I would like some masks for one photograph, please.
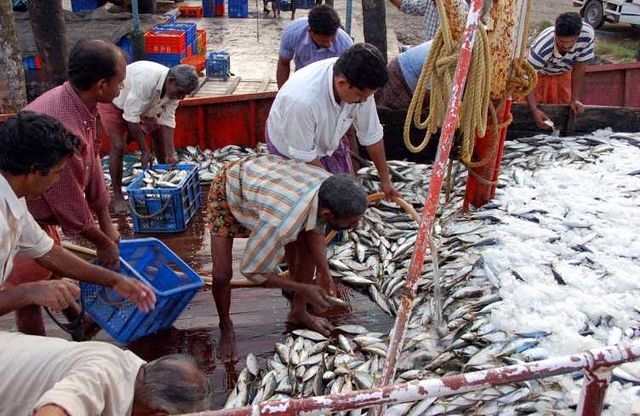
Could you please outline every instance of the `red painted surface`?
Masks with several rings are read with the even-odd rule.
[[[640,108],[640,61],[635,63],[621,64],[593,65],[587,67],[585,77],[585,85],[583,91],[583,104],[596,105],[628,107]]]
[[[470,174],[468,178],[465,199],[463,208],[466,212],[470,204],[476,207],[480,207],[487,203],[494,197],[496,189],[495,183],[498,178],[501,161],[504,149],[504,143],[507,132],[507,127],[503,127],[499,133],[499,142],[494,157],[483,166],[472,169],[480,176],[494,182],[494,185],[487,185],[482,183]],[[484,137],[476,140],[473,160],[483,160],[489,155],[491,145],[488,143],[494,131],[488,128]],[[512,101],[507,100],[499,120],[499,124],[503,123],[509,118]]]

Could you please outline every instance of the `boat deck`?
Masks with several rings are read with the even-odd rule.
[[[206,287],[196,295],[191,303],[178,318],[172,329],[134,342],[126,347],[148,361],[170,353],[189,353],[201,359],[212,379],[215,392],[215,402],[218,407],[222,405],[237,375],[243,368],[246,355],[251,352],[263,359],[272,355],[275,343],[283,339],[288,328],[285,321],[289,307],[288,302],[277,289],[249,288],[236,288],[232,294],[232,316],[236,332],[237,362],[222,362],[217,355],[218,321],[210,289]],[[201,215],[193,219],[186,232],[178,234],[132,234],[130,218],[114,218],[115,222],[123,238],[144,237],[152,236],[161,239],[193,268],[202,275],[211,275],[210,247],[205,216]],[[330,311],[327,316],[335,324],[349,323],[363,325],[373,331],[388,332],[394,321],[364,295],[339,284],[340,296],[351,304],[349,310]],[[234,279],[241,279],[238,266],[246,240],[237,240],[234,246]],[[45,314],[46,327],[48,335],[70,339],[68,335],[55,325]],[[0,317],[0,330],[15,330],[14,313]],[[101,331],[95,339],[115,343],[106,332]],[[205,187],[202,195],[206,195]]]

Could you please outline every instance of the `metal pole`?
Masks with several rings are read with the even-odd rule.
[[[605,367],[593,370],[587,369],[584,370],[585,380],[581,392],[580,402],[575,415],[586,416],[597,416],[601,414],[604,404],[604,400],[611,376],[611,367]]]
[[[350,35],[351,28],[352,12],[352,0],[347,0],[346,5],[346,6],[345,29],[346,33]]]
[[[500,385],[520,382],[532,379],[549,377],[588,369],[592,372],[602,369],[609,372],[609,368],[623,363],[640,359],[640,342],[626,346],[609,346],[567,356],[559,357],[536,362],[443,377],[439,379],[429,379],[411,383],[404,383],[341,394],[305,398],[271,401],[241,408],[195,413],[182,416],[249,416],[266,415],[275,416],[308,414],[324,414],[382,405],[390,405],[418,401],[428,397],[436,397],[460,394]],[[604,394],[607,384],[599,383],[599,389],[585,388],[585,403],[594,403],[591,394]],[[583,413],[583,415],[598,415],[598,413]]]
[[[144,39],[143,35],[140,30],[140,24],[139,9],[138,0],[132,0],[131,5],[132,9],[133,25],[133,30],[131,34],[131,38],[133,50],[133,61],[143,60],[145,57]]]
[[[483,0],[473,0],[471,5],[462,39],[462,44],[460,52],[451,95],[442,129],[438,150],[434,164],[430,182],[428,199],[425,205],[409,270],[409,275],[406,280],[398,311],[381,377],[378,381],[377,386],[385,386],[392,380],[395,373],[397,360],[401,352],[405,337],[407,324],[413,307],[417,284],[422,272],[425,254],[430,240],[433,227],[441,189],[445,174],[453,137],[457,123],[461,97],[463,93],[470,64],[472,51],[479,19],[483,4]]]

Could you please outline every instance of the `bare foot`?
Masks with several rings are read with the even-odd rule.
[[[116,215],[120,215],[127,214],[128,212],[128,205],[127,203],[124,199],[123,195],[116,195],[114,194],[113,200],[114,212]]]
[[[218,358],[223,362],[233,361],[237,361],[237,352],[235,340],[235,334],[234,330],[232,326],[220,326],[221,333],[218,346]]]
[[[293,325],[298,326],[302,326],[327,336],[330,335],[334,327],[327,319],[320,317],[312,315],[306,311],[302,313],[296,313],[293,311],[291,311],[288,316],[288,322]]]

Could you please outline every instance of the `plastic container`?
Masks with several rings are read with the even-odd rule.
[[[187,57],[187,51],[181,54],[151,54],[147,53],[146,58],[147,60],[159,63],[170,68],[181,63],[181,60]]]
[[[248,15],[248,0],[228,0],[228,16],[231,18],[246,18]]]
[[[230,75],[230,57],[228,53],[223,51],[213,52],[209,53],[206,63],[206,71],[207,77],[212,78],[220,78],[227,79]]]
[[[187,57],[181,60],[181,64],[193,65],[198,73],[204,71],[206,66],[206,60],[205,56],[201,55],[192,55],[194,56]]]
[[[42,63],[41,58],[37,55],[32,57],[23,58],[22,62],[25,69],[32,70],[38,70],[42,69]]]
[[[277,0],[277,6],[278,10],[283,11],[291,11],[292,9],[292,2],[289,0]]]
[[[129,208],[131,212],[134,232],[163,232],[172,233],[184,231],[190,221],[201,206],[201,196],[197,165],[187,164],[177,164],[175,169],[188,171],[188,175],[174,188],[140,189],[145,185],[142,174],[132,182],[126,189],[129,200]],[[170,166],[160,164],[152,166],[154,168],[168,170]]]
[[[316,5],[315,0],[295,0],[296,9],[310,9],[314,7]]]
[[[214,16],[214,12],[215,6],[214,0],[202,0],[203,17],[212,17]]]
[[[99,4],[99,0],[71,0],[71,7],[73,12],[87,11],[97,9]]]
[[[180,13],[180,17],[189,18],[202,18],[203,16],[203,7],[201,6],[180,6],[179,9]]]
[[[145,52],[148,54],[179,54],[186,53],[187,44],[186,41],[186,35],[184,31],[172,30],[157,30],[154,28],[144,34],[145,46]]]
[[[214,16],[217,17],[223,17],[225,12],[224,0],[214,0]]]
[[[175,23],[155,26],[153,30],[165,31],[163,30],[172,31],[181,31],[185,33],[185,48],[195,40],[196,40],[197,31],[197,27],[196,23],[184,23]]]
[[[82,299],[87,313],[118,342],[126,343],[170,327],[205,282],[183,261],[164,244],[155,238],[140,239],[122,240],[119,245],[120,249],[121,273],[144,282],[153,289],[157,300],[154,310],[148,313],[140,312],[135,305],[121,297],[111,289],[103,286],[84,282],[80,283]]]
[[[131,39],[127,36],[123,36],[120,40],[116,45],[117,46],[123,51],[126,57],[127,61],[127,64],[132,63],[133,55],[133,48]]]

